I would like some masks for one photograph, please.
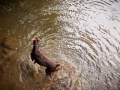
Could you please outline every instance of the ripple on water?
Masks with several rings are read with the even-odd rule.
[[[112,0],[100,0],[102,1],[95,0],[89,1],[91,0],[79,0],[75,1],[69,0],[49,1],[42,1],[41,0],[42,4],[31,1],[29,2],[27,0],[18,2],[18,8],[13,8],[17,12],[13,13],[9,12],[7,16],[7,13],[3,13],[7,19],[5,19],[8,23],[7,27],[12,28],[8,31],[10,35],[15,35],[19,38],[21,45],[21,50],[19,50],[19,59],[15,62],[7,62],[7,65],[12,65],[17,68],[8,68],[4,62],[0,68],[1,74],[4,70],[5,73],[0,75],[4,81],[1,85],[6,86],[5,90],[6,88],[19,89],[26,89],[30,90],[31,88],[35,90],[35,89],[52,90],[81,90],[79,89],[88,90],[104,90],[102,89],[110,90],[114,90],[112,89],[118,90],[120,82],[119,78],[120,72],[119,64],[120,62],[119,58],[120,58],[119,52],[120,54],[119,45],[120,41],[119,38],[120,20],[119,16],[120,14],[119,10],[120,2],[115,0],[111,1]],[[55,73],[53,73],[53,78],[47,77],[44,72],[45,67],[39,67],[39,65],[34,65],[29,58],[29,52],[31,52],[32,46],[32,41],[29,39],[35,36],[39,36],[40,40],[40,50],[47,56],[60,63],[62,67],[62,69]],[[8,87],[5,84],[6,79],[13,84],[8,83]],[[10,13],[11,13],[10,18],[8,18]],[[10,23],[11,20],[13,20],[13,23]],[[3,18],[0,19],[4,22]],[[19,17],[16,20],[15,17]],[[8,73],[9,77],[6,77]]]

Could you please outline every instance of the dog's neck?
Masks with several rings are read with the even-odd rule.
[[[33,45],[36,46],[40,46],[38,45]]]
[[[39,44],[37,40],[33,41],[33,46],[39,48]]]

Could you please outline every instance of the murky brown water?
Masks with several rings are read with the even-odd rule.
[[[0,59],[0,90],[120,90],[120,29],[120,0],[48,0],[0,0],[0,51],[1,54]],[[57,72],[53,73],[52,78],[46,76],[44,70],[46,69],[36,64],[33,64],[30,58],[30,53],[32,49],[32,44],[31,37],[37,36],[41,39],[40,44],[40,48],[43,53],[48,57],[52,59],[61,64],[61,69]],[[19,41],[19,46],[17,50],[9,50],[3,46],[2,42],[5,36],[15,38]]]

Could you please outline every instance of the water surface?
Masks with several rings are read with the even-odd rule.
[[[12,1],[6,0],[0,0],[0,43],[6,36],[9,37],[16,38],[19,42],[19,48],[13,51],[15,52],[7,58],[0,56],[0,75],[1,79],[0,84],[0,90],[119,90],[120,88],[120,53],[120,10],[119,5],[120,7],[120,0],[50,0],[52,1],[44,0],[10,0]],[[37,35],[40,39],[40,50],[48,57],[61,64],[62,69],[57,72],[55,72],[51,78],[45,75],[45,68],[40,66],[36,64],[33,64],[30,58],[30,53],[32,49],[32,43],[31,38]],[[3,44],[1,44],[0,49],[1,55],[5,50]]]

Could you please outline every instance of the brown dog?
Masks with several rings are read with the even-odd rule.
[[[51,73],[58,70],[58,66],[61,64],[57,64],[53,61],[49,59],[40,52],[39,47],[39,40],[41,40],[37,37],[35,37],[31,40],[33,40],[33,49],[31,53],[31,57],[32,61],[35,61],[33,62],[43,66],[47,67],[45,71],[47,75],[50,75],[51,77]]]

